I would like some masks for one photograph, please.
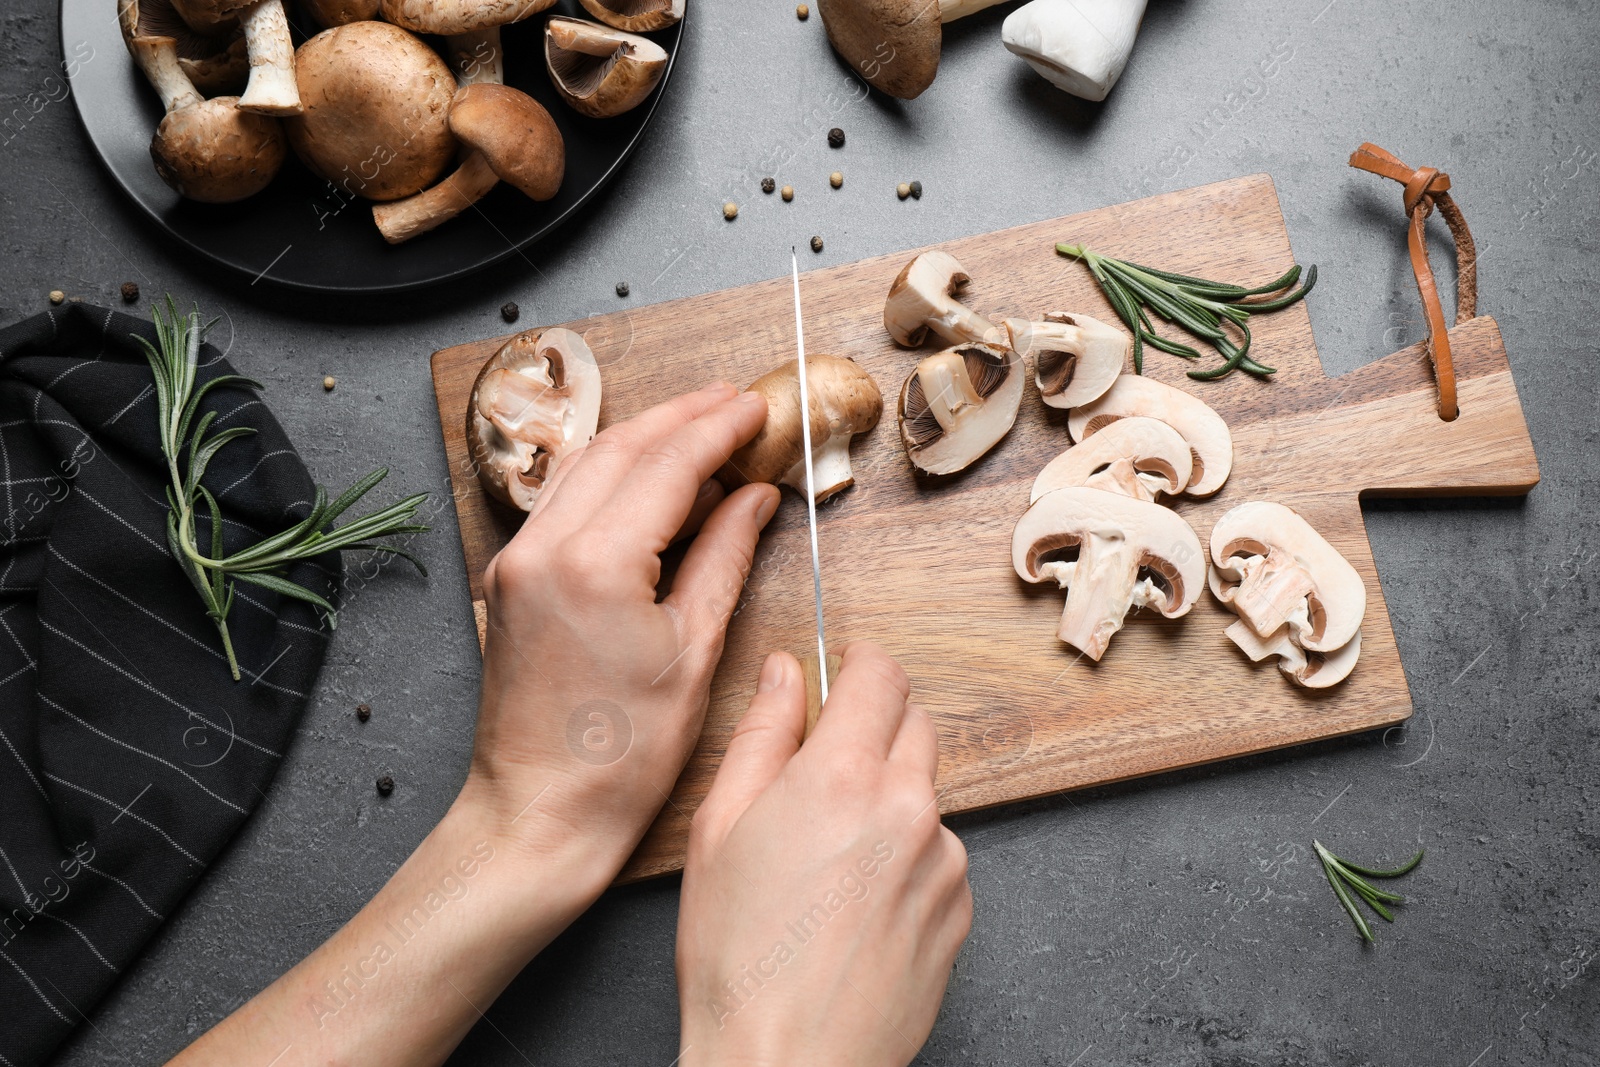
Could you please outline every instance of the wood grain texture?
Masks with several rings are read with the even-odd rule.
[[[857,485],[818,508],[830,640],[872,639],[901,660],[940,730],[940,809],[948,814],[1396,724],[1410,715],[1412,704],[1359,506],[1360,495],[1525,494],[1538,480],[1537,465],[1496,324],[1482,316],[1451,331],[1461,385],[1461,418],[1442,423],[1425,352],[1416,345],[1334,380],[1323,375],[1303,303],[1253,320],[1255,357],[1280,369],[1270,382],[1236,374],[1213,384],[1187,380],[1183,361],[1150,350],[1145,372],[1202,397],[1226,418],[1235,436],[1235,470],[1219,495],[1178,505],[1205,543],[1216,516],[1245,499],[1270,498],[1298,509],[1361,572],[1370,594],[1360,662],[1348,682],[1321,693],[1292,689],[1273,665],[1251,665],[1222,634],[1232,617],[1207,594],[1185,619],[1133,616],[1098,665],[1080,658],[1054,636],[1065,593],[1020,582],[1010,568],[1010,537],[1038,470],[1069,444],[1065,417],[1028,394],[1010,436],[970,471],[936,482],[912,474],[891,416],[854,445]],[[995,319],[1065,310],[1116,320],[1085,268],[1052,251],[1060,239],[1163,268],[1249,284],[1279,276],[1294,261],[1271,178],[1257,175],[943,244],[972,274],[965,302]],[[602,427],[707,379],[747,383],[794,353],[790,280],[786,277],[565,325],[584,332],[603,367]],[[680,868],[689,824],[770,650],[814,648],[804,505],[789,492],[762,542],[714,684],[705,730],[669,804],[628,865],[624,881]],[[880,323],[884,294],[912,250],[802,275],[808,350],[851,356],[872,373],[889,401],[922,354],[893,346]],[[432,371],[481,634],[483,570],[520,521],[480,492],[463,441],[464,412],[472,379],[503,337],[436,352]]]

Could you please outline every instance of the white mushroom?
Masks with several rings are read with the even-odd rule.
[[[1038,475],[1031,490],[1030,503],[1054,489],[1085,485],[1155,502],[1159,495],[1175,496],[1183,491],[1192,474],[1192,456],[1187,444],[1175,429],[1154,418],[1137,416],[1118,420],[1055,458]]]
[[[1006,319],[1004,324],[1012,349],[1025,357],[1034,356],[1035,380],[1041,399],[1048,406],[1067,409],[1095,401],[1113,386],[1132,349],[1132,339],[1117,328],[1088,316],[1049,311],[1040,323],[1019,319]]]
[[[950,253],[936,250],[919,254],[903,268],[892,284],[885,305],[884,322],[886,329],[897,344],[908,347],[920,346],[930,330],[950,344],[991,342],[1004,339],[993,324],[961,303],[954,295],[971,280],[960,264]]]
[[[912,464],[926,474],[949,474],[964,470],[998,443],[1013,426],[1023,394],[1024,365],[1017,354],[1001,346],[971,343],[959,345],[923,359],[905,381],[899,397],[898,420],[902,439]]]
[[[1015,528],[1012,546],[1014,571],[1027,582],[1036,583],[1052,580],[1069,591],[1058,631],[1059,638],[1097,662],[1132,608],[1150,606],[1169,619],[1182,616],[1192,608],[1205,581],[1205,559],[1198,537],[1186,521],[1167,507],[1095,488],[1073,487],[1051,491],[1034,502]]]
[[[668,54],[659,44],[641,36],[582,19],[552,17],[546,22],[545,49],[547,68],[552,82],[563,101],[578,112],[592,118],[607,118],[626,112],[644,101],[658,84],[666,69]]]
[[[1023,59],[1048,81],[1069,93],[1093,101],[1104,100],[1125,68],[1146,7],[1146,0],[1033,0],[1009,14],[1002,26],[1002,41],[1006,48]]]
[[[1278,667],[1291,682],[1305,688],[1317,689],[1330,687],[1344,680],[1353,670],[1359,657],[1361,642],[1359,631],[1344,647],[1328,653],[1305,650],[1295,643],[1287,625],[1265,638],[1258,636],[1243,619],[1229,625],[1224,633],[1253,661],[1258,662],[1273,656],[1278,657]]]
[[[1154,417],[1173,427],[1188,443],[1192,453],[1192,475],[1185,493],[1198,497],[1211,495],[1220,489],[1231,471],[1233,452],[1231,436],[1226,424],[1212,408],[1191,394],[1140,375],[1122,374],[1104,395],[1089,404],[1073,409],[1069,417],[1069,432],[1075,441],[1082,442],[1097,431],[1119,419],[1132,416]]]

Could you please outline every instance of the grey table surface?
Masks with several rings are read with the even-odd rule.
[[[228,313],[219,333],[239,368],[267,383],[269,400],[317,477],[333,484],[385,463],[398,483],[450,497],[426,358],[433,349],[500,332],[499,305],[517,300],[526,325],[616,308],[615,282],[630,281],[632,307],[783,274],[787,246],[821,233],[827,249],[808,263],[837,263],[1262,170],[1275,177],[1297,255],[1324,271],[1309,311],[1327,370],[1338,375],[1423,336],[1405,255],[1399,186],[1346,168],[1347,153],[1365,139],[1449,172],[1482,250],[1481,309],[1500,320],[1544,479],[1527,500],[1392,502],[1367,507],[1367,523],[1417,709],[1410,726],[955,820],[969,849],[977,917],[921,1063],[1585,1065],[1600,1062],[1600,824],[1596,569],[1600,530],[1593,499],[1600,418],[1593,319],[1600,311],[1600,18],[1586,0],[1153,0],[1131,65],[1108,103],[1092,106],[1057,93],[1001,48],[1001,7],[950,27],[939,80],[915,103],[863,97],[827,49],[819,19],[797,22],[790,0],[698,0],[677,75],[643,148],[585,220],[505,266],[439,292],[363,302],[309,298],[250,284],[184,259],[122,197],[95,160],[68,101],[33,110],[61,59],[52,0],[9,0],[0,11],[0,92],[9,120],[0,154],[0,324],[40,310],[53,287],[108,305],[124,280]],[[480,668],[458,539],[447,504],[420,545],[433,577],[388,576],[363,588],[341,626],[294,748],[261,810],[60,1058],[67,1064],[160,1062],[311,951],[382,884],[445,809],[466,771]],[[677,885],[672,880],[612,892],[519,978],[463,1043],[459,1063],[672,1063],[678,1035],[672,964]],[[1314,836],[1376,861],[1428,848],[1400,920],[1364,949],[1334,902],[1309,849]],[[800,194],[787,206],[753,188],[766,159]],[[896,201],[895,182],[922,180],[921,201]],[[845,127],[848,146],[831,152],[824,130]],[[383,772],[399,782],[387,801],[371,785]],[[719,209],[730,198],[745,208],[730,226]],[[823,184],[836,167],[848,176],[839,194]]]

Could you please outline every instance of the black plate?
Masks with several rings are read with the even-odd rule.
[[[472,210],[401,246],[388,246],[377,232],[367,200],[349,200],[291,158],[275,181],[259,195],[233,205],[205,205],[182,200],[156,176],[149,152],[150,139],[161,117],[160,101],[135,66],[121,39],[114,0],[62,0],[61,25],[64,59],[80,119],[101,160],[128,195],[162,227],[192,252],[249,276],[298,289],[346,293],[385,293],[412,289],[461,276],[517,254],[555,229],[604,186],[639,142],[670,78],[683,23],[651,35],[669,54],[668,67],[655,93],[636,109],[612,119],[591,120],[577,114],[557,98],[543,63],[543,14],[505,28],[506,82],[537,98],[552,114],[566,141],[566,173],[560,192],[553,200],[537,204],[502,183]],[[587,17],[574,0],[562,0],[549,12]],[[291,19],[301,21],[290,0]]]

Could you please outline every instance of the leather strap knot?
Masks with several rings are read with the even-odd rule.
[[[1427,253],[1425,221],[1437,205],[1454,238],[1458,268],[1456,325],[1476,316],[1477,272],[1475,244],[1466,223],[1449,192],[1451,185],[1448,175],[1433,167],[1410,168],[1392,154],[1372,143],[1364,143],[1350,158],[1349,165],[1399,182],[1404,186],[1403,203],[1410,220],[1407,245],[1429,329],[1428,350],[1439,386],[1439,416],[1449,422],[1459,414],[1455,376],[1441,302]]]

